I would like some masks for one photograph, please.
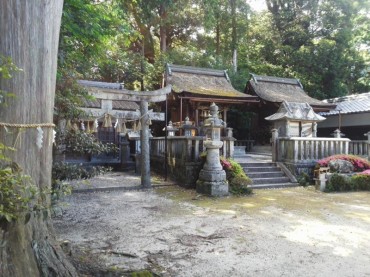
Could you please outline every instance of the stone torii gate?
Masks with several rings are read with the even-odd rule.
[[[171,93],[171,87],[170,85],[158,90],[152,91],[134,91],[122,89],[115,89],[96,86],[82,82],[80,82],[81,85],[89,87],[89,94],[97,98],[102,99],[113,101],[115,100],[119,100],[136,102],[140,102],[140,119],[142,128],[140,136],[141,146],[141,186],[144,188],[151,188],[150,171],[150,163],[149,140],[149,124],[150,120],[148,108],[148,102],[159,102],[166,101],[167,94]]]

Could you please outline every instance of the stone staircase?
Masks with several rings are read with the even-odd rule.
[[[235,147],[234,152],[234,158],[243,168],[248,177],[252,179],[253,183],[250,187],[254,189],[281,188],[297,186],[297,183],[293,183],[290,179],[280,167],[275,163],[271,161],[271,150],[269,154],[265,151],[261,153],[256,152],[250,153],[246,153],[242,147]]]
[[[270,188],[278,188],[298,186],[296,183],[291,183],[289,178],[285,174],[275,163],[271,162],[249,162],[247,163],[240,163],[248,177],[252,178],[253,184],[252,182],[251,188],[255,189]]]

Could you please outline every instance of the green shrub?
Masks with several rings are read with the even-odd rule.
[[[58,145],[64,145],[65,147],[64,152],[68,153],[87,154],[93,154],[97,155],[105,153],[117,153],[118,149],[116,145],[112,143],[103,143],[96,138],[93,134],[78,130],[70,130],[63,133],[58,132],[56,143]]]
[[[246,176],[236,176],[238,177],[234,177],[229,180],[229,191],[233,194],[250,194],[252,193],[252,189],[249,187],[248,187],[251,183],[251,179]]]
[[[330,192],[333,191],[348,191],[353,190],[353,189],[351,185],[351,178],[345,175],[341,174],[334,173],[330,178],[328,182],[328,184],[326,188],[326,191]]]
[[[299,184],[299,185],[304,186],[309,186],[310,184],[310,180],[311,182],[310,176],[306,173],[302,172],[304,173],[302,173],[298,176],[297,180]]]
[[[356,174],[351,177],[351,185],[354,190],[370,190],[370,175],[366,174]]]
[[[102,174],[106,173],[112,169],[102,166],[82,166],[79,164],[75,164],[60,162],[56,162],[58,163],[53,163],[52,172],[52,179],[54,180],[58,180],[62,181],[65,180],[88,179],[96,176]]]
[[[21,169],[15,162],[10,165],[4,165],[0,167],[0,221],[4,219],[9,222],[18,218],[21,213],[34,211],[42,208],[37,202],[38,197],[41,195],[39,189],[33,184],[30,176],[23,174]]]
[[[92,178],[99,175],[104,174],[111,171],[111,168],[102,166],[82,166],[79,164],[72,164],[61,162],[53,163],[52,172],[52,196],[53,200],[59,199],[62,195],[66,195],[71,193],[71,188],[69,184],[62,181],[85,179]]]

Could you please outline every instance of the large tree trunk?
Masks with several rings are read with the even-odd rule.
[[[230,0],[231,9],[232,25],[232,40],[231,44],[232,52],[232,62],[233,72],[236,73],[237,71],[237,33],[236,14],[236,0]]]
[[[63,0],[1,0],[0,5],[0,54],[11,57],[14,63],[24,71],[13,74],[13,78],[9,80],[0,80],[0,89],[16,93],[16,98],[8,100],[7,107],[0,107],[0,114],[1,122],[17,124],[27,124],[52,123],[55,89],[58,41]],[[2,221],[0,225],[0,276],[24,277],[29,276],[77,276],[75,270],[66,260],[59,246],[57,246],[52,231],[50,213],[46,210],[39,212],[33,212],[27,224],[22,216],[16,221],[9,223]],[[51,178],[52,151],[50,141],[52,134],[52,128],[44,128],[44,140],[41,150],[36,146],[37,129],[33,128],[27,128],[20,132],[16,146],[17,150],[9,157],[22,168],[24,173],[30,175],[33,181],[41,190],[50,189]],[[0,140],[7,145],[13,145],[17,138],[19,129],[11,128],[12,133],[6,133],[4,128],[0,126]],[[43,206],[50,207],[50,195],[41,199]]]

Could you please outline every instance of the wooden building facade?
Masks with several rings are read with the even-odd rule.
[[[259,102],[258,97],[237,91],[232,86],[225,70],[219,70],[204,68],[168,64],[166,69],[165,78],[165,84],[172,86],[172,91],[168,98],[168,119],[178,126],[182,125],[187,116],[195,127],[200,127],[209,113],[209,107],[214,102],[219,108],[224,122],[228,122],[227,113],[232,105],[243,105],[250,106],[255,105]]]

